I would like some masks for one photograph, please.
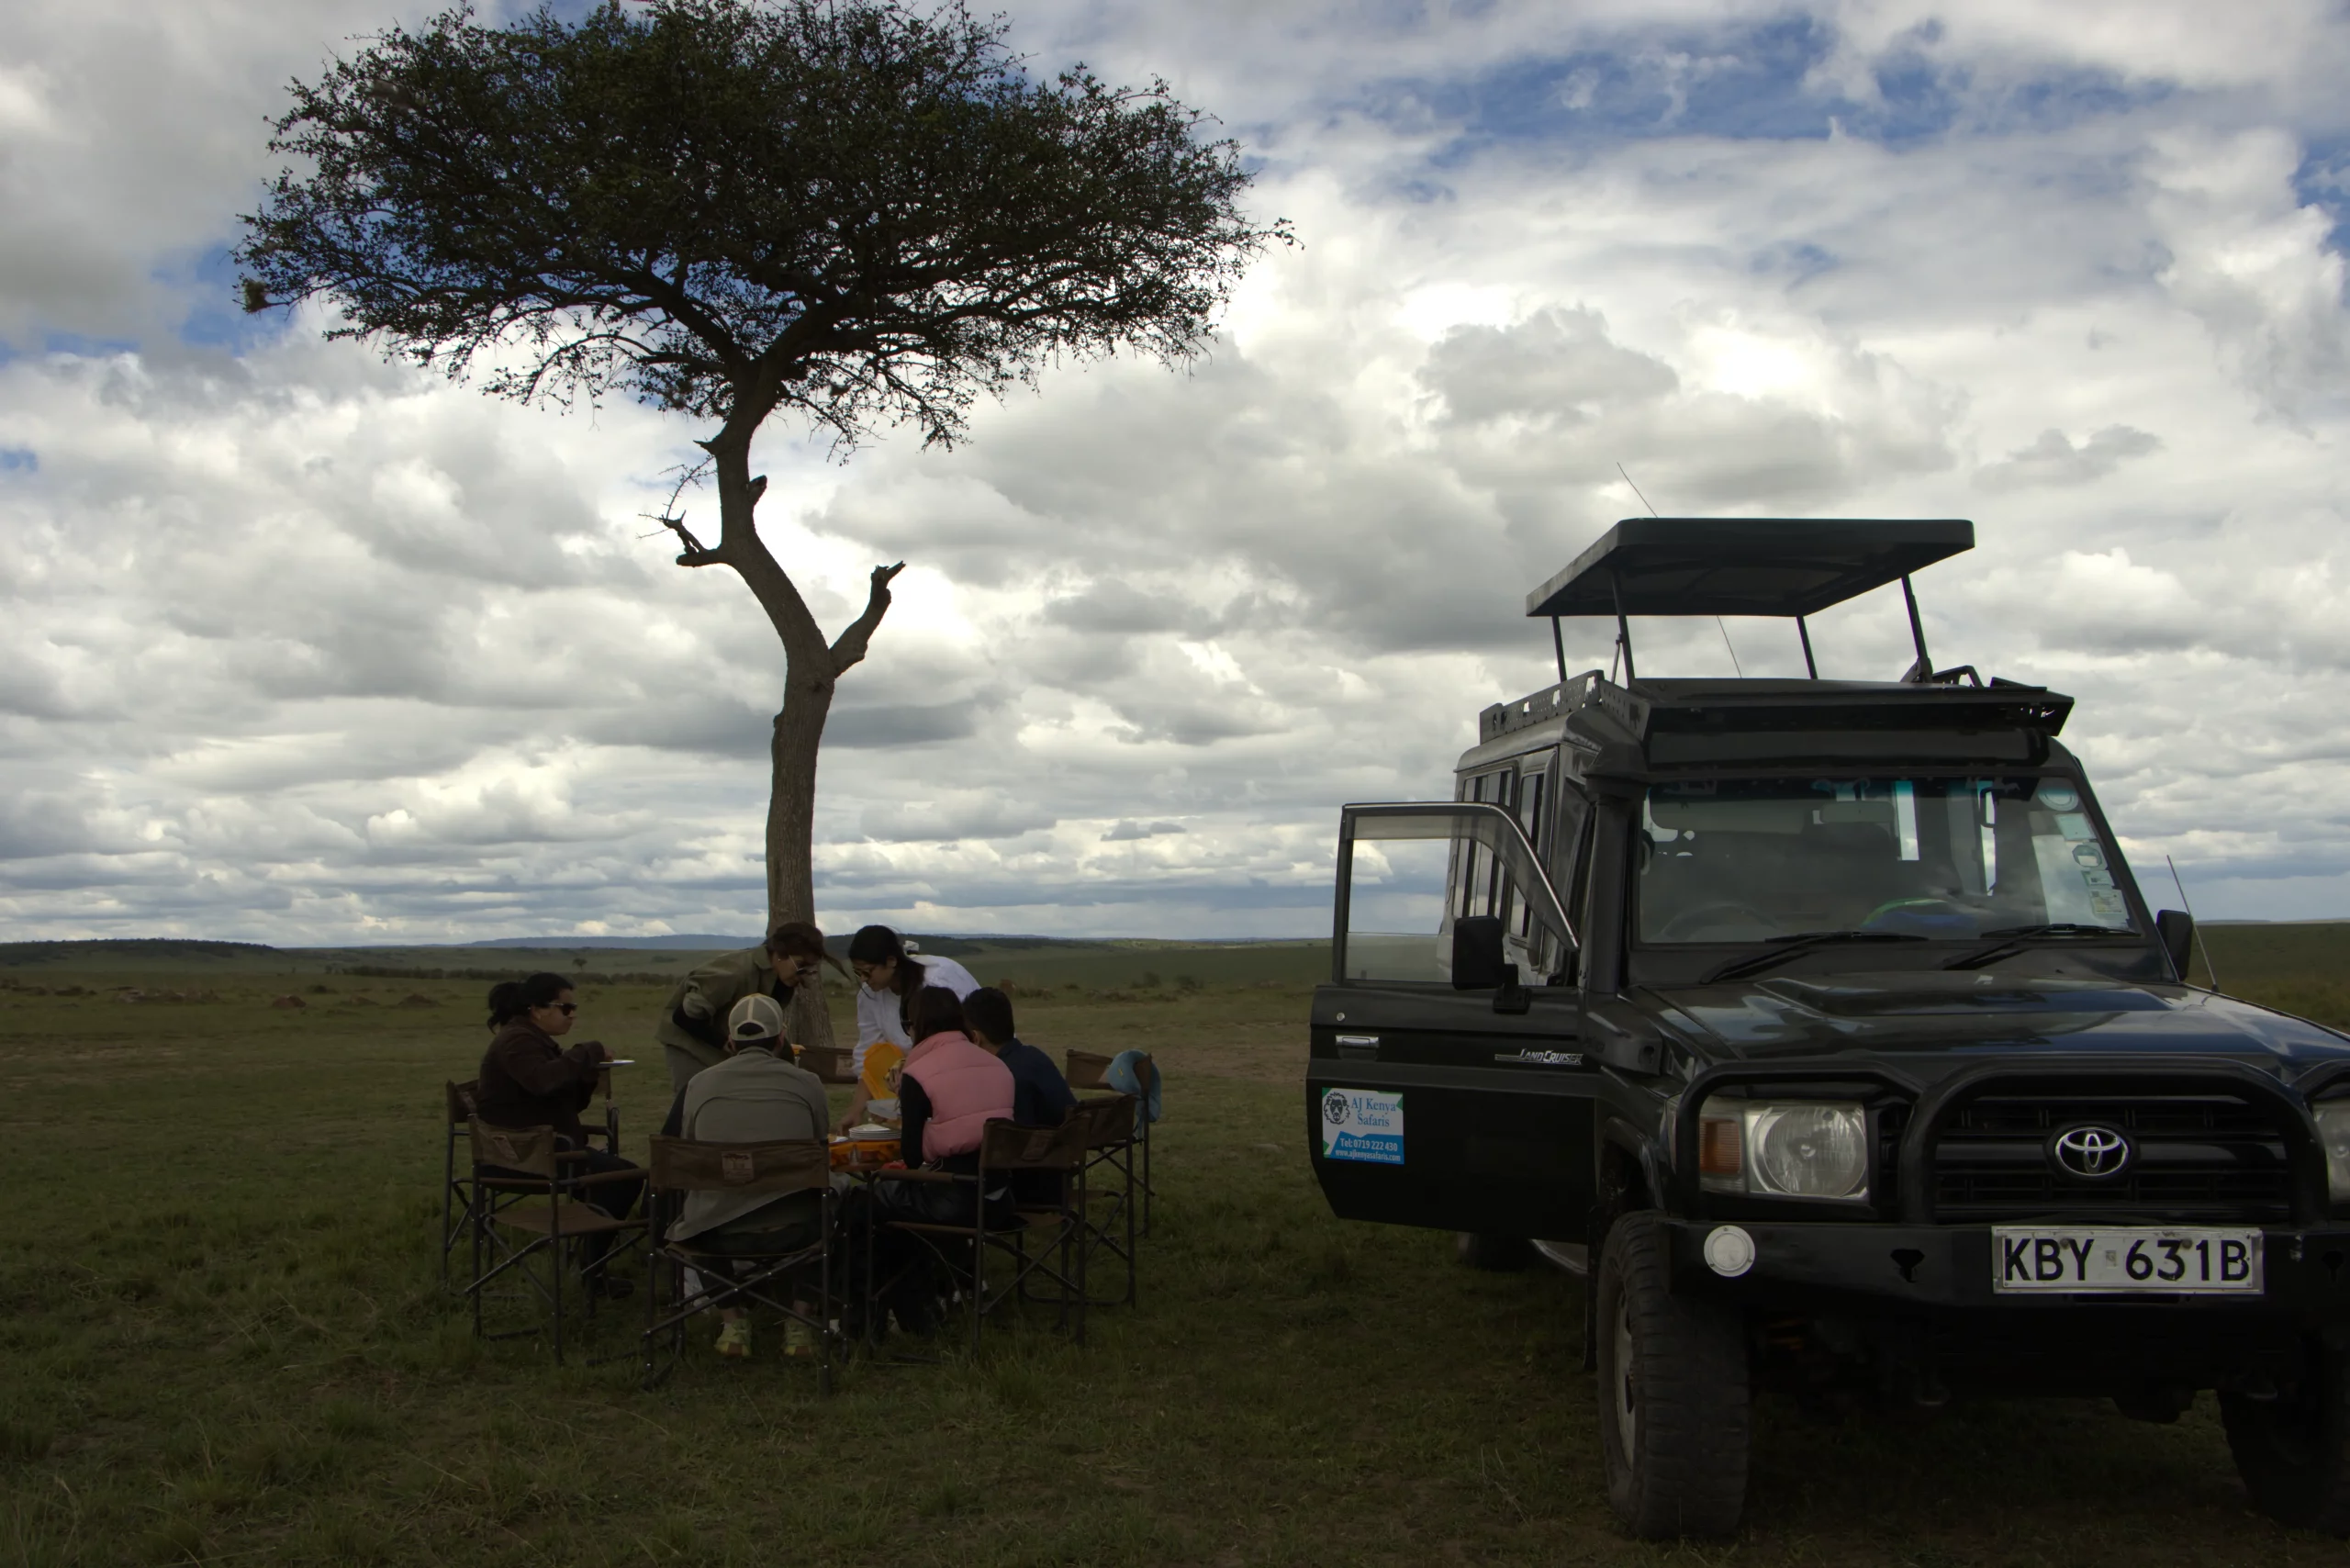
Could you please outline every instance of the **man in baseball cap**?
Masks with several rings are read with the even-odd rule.
[[[755,993],[741,998],[731,1009],[728,1019],[727,1043],[735,1052],[749,1045],[770,1050],[782,1040],[786,1023],[783,1007],[778,1000],[767,994]]]
[[[772,994],[754,993],[736,1000],[724,1020],[726,1058],[696,1073],[681,1092],[665,1135],[716,1142],[824,1141],[830,1119],[824,1090],[817,1076],[795,1065],[784,1039],[785,1010]],[[796,1250],[815,1241],[821,1206],[814,1193],[800,1193],[778,1199],[718,1193],[692,1193],[667,1235],[672,1241],[692,1238],[698,1250],[769,1257]],[[747,1359],[751,1350],[749,1320],[739,1309],[722,1308],[718,1350],[724,1356]],[[807,1323],[786,1319],[786,1354],[813,1355],[814,1342]]]

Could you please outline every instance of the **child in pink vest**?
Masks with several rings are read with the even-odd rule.
[[[974,1174],[986,1122],[1013,1116],[1014,1083],[1009,1068],[966,1036],[960,1002],[946,988],[926,987],[914,997],[910,1033],[915,1043],[901,1067],[899,1095],[901,1117],[901,1147],[906,1164]],[[939,1319],[941,1285],[931,1249],[884,1228],[873,1233],[877,1250],[871,1265],[900,1327],[916,1335],[930,1333]],[[968,1226],[983,1198],[972,1182],[881,1182],[861,1197],[877,1208],[878,1220],[904,1219],[936,1225]],[[1009,1187],[986,1195],[993,1224],[997,1208],[1006,1211],[1002,1223],[1012,1223]]]
[[[901,1148],[908,1166],[932,1165],[966,1173],[977,1171],[977,1154],[987,1121],[1013,1116],[1014,1083],[1011,1071],[997,1057],[968,1038],[960,1001],[946,988],[926,987],[916,996],[911,1033],[915,1042],[901,1069],[900,1094],[901,1121]]]

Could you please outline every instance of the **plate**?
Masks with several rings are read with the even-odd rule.
[[[897,1129],[868,1123],[852,1126],[848,1135],[853,1141],[884,1141],[899,1137]]]
[[[2255,1228],[2093,1226],[1994,1226],[1992,1263],[1994,1291],[2003,1294],[2262,1294],[2264,1288],[2263,1234]]]

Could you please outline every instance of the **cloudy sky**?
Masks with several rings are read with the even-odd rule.
[[[843,681],[822,778],[817,890],[828,926],[879,918],[922,930],[1241,936],[1323,932],[1337,803],[1445,793],[1479,707],[1549,678],[1548,627],[1523,618],[1523,594],[1637,502],[1617,465],[1667,513],[1973,516],[1980,547],[1919,580],[1935,654],[2078,696],[2069,731],[2149,883],[2173,854],[2207,916],[2350,915],[2349,540],[2344,540],[2350,27],[2336,5],[1988,0],[1798,5],[1024,1],[1013,34],[1040,71],[1079,60],[1213,110],[1262,167],[1253,210],[1292,219],[1303,243],[1252,272],[1212,358],[1182,373],[1125,363],[1065,370],[981,415],[952,454],[881,442],[839,465],[779,423],[766,440],[764,530],[830,626],[852,616],[873,563],[911,563],[868,661]],[[319,339],[321,318],[241,319],[225,253],[267,172],[264,118],[353,35],[425,13],[384,0],[16,0],[0,83],[0,936],[187,935],[296,943],[755,929],[767,717],[779,700],[780,655],[738,581],[679,569],[646,522],[695,429],[624,405],[573,415],[510,407]],[[1815,635],[1827,673],[1891,678],[1908,660],[1895,594],[1822,616]],[[1644,672],[1726,672],[1716,630],[1640,625]],[[1800,670],[1784,622],[1729,623],[1747,672]],[[1606,662],[1606,630],[1570,626],[1575,666]]]

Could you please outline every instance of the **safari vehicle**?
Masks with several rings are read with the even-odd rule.
[[[1451,801],[1346,806],[1338,836],[1334,970],[1314,1002],[1305,1113],[1315,1175],[1338,1216],[1453,1230],[1470,1263],[1509,1268],[1541,1255],[1584,1271],[1586,1363],[1597,1372],[1609,1501],[1639,1536],[1729,1532],[1744,1506],[1752,1392],[1931,1408],[1964,1392],[2110,1397],[2128,1417],[2166,1422],[2214,1389],[2235,1462],[2256,1506],[2283,1521],[2350,1532],[2350,1038],[2188,983],[2191,919],[2149,908],[2079,763],[2059,740],[2070,698],[1930,663],[1909,574],[1973,546],[1968,521],[1624,521],[1528,599],[1529,615],[1614,617],[1624,681],[1585,672],[1484,710]],[[1792,617],[1811,679],[1646,678],[1634,674],[1629,616]],[[1900,681],[1819,679],[1806,616],[1898,581],[1917,655]]]

